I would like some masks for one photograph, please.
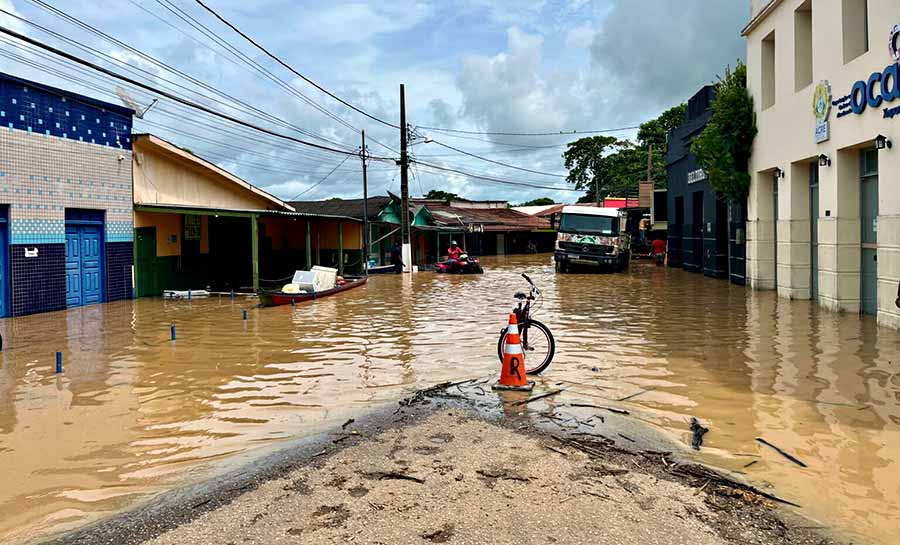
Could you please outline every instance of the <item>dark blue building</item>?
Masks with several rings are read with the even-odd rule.
[[[133,221],[131,130],[133,112],[126,108],[0,73],[0,316],[17,316],[132,297]]]
[[[745,230],[746,204],[730,201],[712,189],[707,174],[698,166],[690,148],[693,141],[705,128],[712,116],[712,105],[715,99],[715,86],[707,85],[700,89],[688,102],[684,123],[669,134],[667,161],[668,195],[668,264],[672,266],[718,278],[730,278],[732,282],[743,285],[745,281]]]

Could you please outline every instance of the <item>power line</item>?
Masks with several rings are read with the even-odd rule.
[[[348,155],[336,166],[327,174],[321,179],[317,182],[305,190],[288,200],[290,201],[294,201],[303,195],[307,193],[325,181],[345,162],[351,157]]]
[[[584,131],[579,131],[575,130],[571,131],[545,132],[522,133],[512,132],[498,132],[476,131],[460,130],[445,128],[422,126],[418,126],[423,129],[448,133],[474,135],[497,136],[520,136],[524,137],[545,136],[559,136],[589,134],[598,134],[631,130],[640,128],[639,124],[638,126],[632,126],[615,128]]]
[[[548,186],[536,183],[516,181],[503,179],[490,176],[486,176],[451,168],[418,161],[413,162],[424,167],[430,168],[446,172],[450,172],[472,178],[501,184],[522,186],[548,190],[561,191],[582,192],[583,190],[568,187]]]
[[[446,144],[432,139],[433,143],[461,154],[504,167],[540,175],[562,178],[566,178],[566,175],[544,172],[517,166],[490,159]]]
[[[355,155],[356,151],[350,151],[337,149],[300,139],[265,128],[217,111],[195,102],[133,79],[51,46],[5,27],[0,26],[0,33],[6,34],[38,48],[42,49],[76,63],[90,68],[108,76],[146,90],[158,95],[180,103],[195,109],[245,127],[306,146],[346,155]]]
[[[295,130],[300,133],[337,146],[342,146],[342,143],[333,141],[297,126],[252,106],[164,63],[92,27],[48,5],[46,9],[58,17],[63,18],[115,44],[128,50],[165,70],[172,72],[213,92],[245,108],[245,111],[234,105],[211,96],[207,95],[143,69],[127,63],[31,21],[1,9],[0,12],[9,15],[54,37],[70,44],[96,57],[121,66],[127,71],[138,76],[150,79],[155,78],[188,92],[230,109],[247,113],[246,109],[256,113],[264,119],[278,125]],[[42,56],[41,52],[31,52],[38,56]],[[37,5],[40,0],[29,0]],[[162,89],[172,89],[161,84]],[[50,58],[43,56],[46,60]]]
[[[355,111],[375,121],[396,129],[400,129],[399,125],[394,124],[366,112],[334,94],[296,70],[257,42],[200,0],[195,0],[199,5],[216,18],[235,32],[282,66],[291,72],[327,95]]]

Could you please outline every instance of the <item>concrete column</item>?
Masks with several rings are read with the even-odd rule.
[[[773,197],[774,183],[773,173],[769,171],[751,173],[751,185],[748,197],[747,239],[747,280],[752,289],[775,289],[775,248],[774,201]]]
[[[879,324],[900,330],[900,309],[894,304],[900,282],[900,183],[900,141],[895,141],[892,149],[880,150],[878,155],[879,167],[879,210],[877,236],[878,242],[877,258],[878,276],[878,309],[877,320]]]
[[[819,253],[820,303],[831,310],[859,313],[860,304],[860,266],[859,183],[859,149],[840,150],[831,156],[832,166],[819,167],[820,179],[820,206],[823,211],[819,219]]]
[[[809,212],[809,162],[798,162],[790,165],[784,178],[779,179],[779,209],[777,230],[778,236],[778,295],[791,299],[810,299],[810,235]]]

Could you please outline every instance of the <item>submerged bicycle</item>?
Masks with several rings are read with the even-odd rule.
[[[529,294],[518,292],[514,295],[517,305],[513,312],[515,313],[518,325],[522,347],[525,355],[526,374],[531,375],[540,374],[548,368],[555,354],[555,339],[547,326],[540,322],[531,318],[531,314],[540,308],[542,301],[542,293],[524,272],[521,276],[531,285]],[[498,342],[498,356],[502,364],[507,332],[507,326],[501,330]],[[538,303],[533,308],[534,301]]]

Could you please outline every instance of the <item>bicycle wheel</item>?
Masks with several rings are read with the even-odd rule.
[[[526,374],[531,375],[540,374],[548,368],[555,354],[555,339],[547,326],[535,320],[529,320],[524,324],[520,325],[520,338],[525,356]],[[503,328],[498,339],[498,356],[502,364],[507,328]]]

